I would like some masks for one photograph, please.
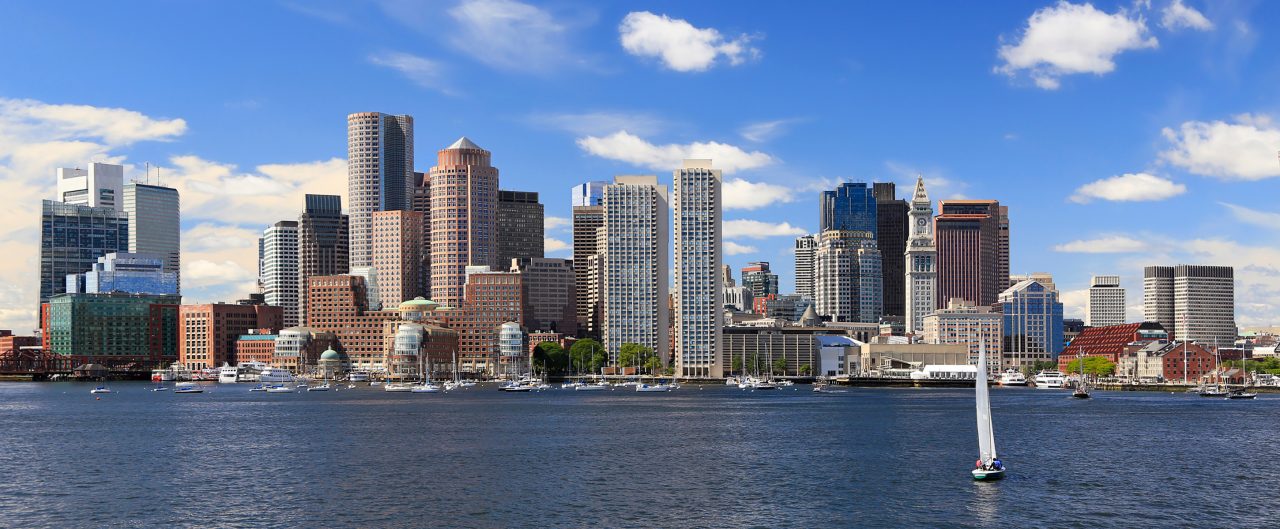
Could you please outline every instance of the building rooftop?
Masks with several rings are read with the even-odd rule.
[[[446,150],[469,149],[484,150],[468,138],[463,136],[445,149]]]

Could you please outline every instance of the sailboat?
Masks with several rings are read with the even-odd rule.
[[[1004,477],[1005,469],[999,459],[996,451],[989,397],[989,390],[987,382],[987,365],[985,343],[980,341],[975,387],[976,414],[979,450],[980,454],[977,466],[972,472],[973,480],[991,481],[1000,479]]]
[[[1080,365],[1080,376],[1079,381],[1072,395],[1073,398],[1082,399],[1086,399],[1091,398],[1085,378],[1084,365],[1085,356],[1084,356],[1083,350],[1079,353],[1078,361]]]

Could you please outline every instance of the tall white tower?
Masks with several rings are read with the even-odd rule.
[[[675,300],[676,376],[717,379],[723,376],[723,367],[719,359],[723,314],[720,292],[724,280],[722,249],[722,178],[720,170],[712,169],[710,160],[684,160],[683,167],[673,173],[674,255],[676,295]]]
[[[618,176],[613,183],[604,188],[604,217],[600,250],[603,316],[602,337],[611,364],[617,366],[621,346],[625,343],[634,343],[650,348],[661,358],[667,358],[669,350],[669,306],[668,289],[669,229],[668,195],[666,186],[658,184],[656,176]],[[718,294],[720,271],[716,269],[714,275]]]
[[[261,243],[263,252],[260,278],[266,305],[282,307],[284,311],[284,327],[293,327],[299,325],[299,264],[298,223],[294,221],[278,221],[264,231]]]
[[[906,309],[905,320],[906,332],[921,333],[924,329],[924,317],[933,312],[936,306],[937,286],[937,251],[934,238],[932,205],[927,195],[922,177],[918,177],[909,213],[910,234],[905,255],[906,263]]]
[[[1100,327],[1125,324],[1126,316],[1126,297],[1125,289],[1120,286],[1119,275],[1094,275],[1091,280],[1085,318],[1085,326]]]

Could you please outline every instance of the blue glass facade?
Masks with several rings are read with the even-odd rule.
[[[604,187],[610,183],[602,181],[591,181],[572,187],[572,206],[576,207],[587,206],[598,206],[603,205]]]
[[[67,276],[67,293],[109,293],[114,292],[135,294],[172,295],[178,294],[178,278],[177,273],[165,270],[163,259],[158,256],[128,253],[110,253],[105,256],[100,257],[89,272]]]
[[[1004,348],[1006,358],[1013,357],[1014,361],[1055,360],[1064,347],[1063,342],[1064,329],[1063,304],[1059,302],[1057,293],[1038,282],[1029,280],[1018,283],[1000,295],[1000,304],[1003,310]]]
[[[857,183],[844,183],[834,190],[823,192],[821,199],[820,222],[821,230],[849,230],[870,232],[875,239],[878,232],[877,202],[872,187],[865,183]]]
[[[128,252],[128,215],[111,207],[91,207],[46,200],[42,204],[41,227],[41,240],[40,299],[41,303],[47,302],[52,296],[66,292],[67,275],[83,273],[92,269],[97,259],[111,252]]]

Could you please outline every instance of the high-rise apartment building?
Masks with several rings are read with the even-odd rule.
[[[1126,324],[1126,298],[1125,289],[1120,286],[1120,278],[1116,275],[1096,275],[1091,278],[1084,325],[1091,327],[1105,327]]]
[[[57,195],[56,200],[67,204],[94,207],[106,207],[123,213],[123,166],[112,164],[94,162],[89,164],[87,169],[73,168],[57,168]]]
[[[573,257],[576,292],[578,325],[581,332],[588,336],[600,337],[599,319],[601,315],[598,296],[591,293],[592,285],[599,286],[599,259],[590,262],[602,250],[598,243],[600,230],[603,226],[604,216],[604,207],[599,205],[587,206],[573,206],[572,213]]]
[[[818,244],[818,235],[808,234],[797,238],[794,245],[795,255],[795,293],[814,300],[814,257]]]
[[[924,317],[937,309],[937,250],[934,239],[933,210],[922,177],[918,177],[911,203],[909,221],[911,233],[905,253],[905,306],[904,323],[906,332],[918,334],[924,332]]]
[[[1008,207],[1003,205],[998,208],[999,217],[998,226],[997,261],[997,277],[1004,278],[1009,276],[1011,268],[1010,261],[1010,223]]]
[[[259,282],[262,288],[266,305],[283,308],[284,327],[298,326],[298,319],[300,290],[298,225],[297,221],[280,221],[265,229],[261,240],[262,256]]]
[[[602,336],[611,365],[617,366],[620,347],[625,343],[636,343],[651,349],[661,358],[669,358],[669,302],[668,289],[669,217],[667,187],[658,184],[656,176],[617,176],[613,183],[605,187],[602,256]]]
[[[1228,266],[1179,265],[1173,266],[1149,266],[1144,269],[1144,314],[1147,320],[1159,323],[1177,340],[1187,340],[1207,344],[1229,345],[1234,343],[1238,332],[1235,322],[1234,269]]]
[[[603,201],[604,187],[610,183],[606,181],[590,181],[574,186],[571,191],[571,207],[601,206]]]
[[[820,204],[820,231],[836,230],[847,231],[863,231],[870,232],[874,242],[878,229],[877,202],[873,189],[863,182],[846,183],[842,184],[834,190],[822,192]]]
[[[66,292],[67,275],[84,273],[92,269],[99,258],[111,253],[128,252],[128,219],[123,211],[110,206],[95,207],[44,200],[42,204],[40,262],[40,303],[46,303],[52,296]]]
[[[525,316],[525,325],[532,331],[545,331],[558,333],[568,336],[575,336],[577,332],[575,271],[572,260],[549,258],[525,258],[513,260],[511,271],[521,273],[527,292],[527,312]]]
[[[909,207],[907,201],[896,198],[896,187],[894,183],[877,183],[873,183],[873,194],[877,203],[877,246],[883,256],[883,293],[884,313],[888,315],[901,316],[905,315],[905,261],[896,257],[905,255],[909,231],[908,222]]]
[[[349,267],[372,266],[372,215],[375,211],[404,210],[410,209],[414,180],[414,132],[412,115],[392,115],[376,112],[351,113],[348,117],[348,195],[350,203],[349,256]]]
[[[999,302],[1002,309],[1004,342],[1003,349],[1004,365],[1010,367],[1028,366],[1037,361],[1055,361],[1065,344],[1063,337],[1064,330],[1063,307],[1056,291],[1034,280],[1024,280],[1000,293]]]
[[[464,296],[467,266],[498,266],[497,221],[499,170],[491,165],[491,153],[464,137],[438,152],[437,165],[431,168],[429,174],[431,198],[431,298],[439,303],[456,307],[460,305]]]
[[[180,306],[178,313],[178,361],[194,370],[221,366],[225,364],[236,365],[235,344],[241,335],[248,334],[250,329],[269,329],[270,333],[281,330],[283,322],[283,308],[274,306],[215,303],[211,304]]]
[[[124,184],[123,193],[123,209],[128,217],[129,239],[129,253],[155,255],[163,257],[166,270],[177,275],[180,293],[181,253],[180,201],[178,190],[172,188],[135,182]]]
[[[723,281],[722,218],[722,176],[720,170],[712,168],[712,160],[684,160],[682,168],[673,172],[674,254],[675,284],[678,290],[675,300],[675,371],[678,377],[721,378],[724,371],[718,356],[721,341],[723,310],[720,300]],[[768,272],[768,263],[752,263],[761,269],[751,280],[761,288],[777,291],[777,276]],[[744,276],[744,285],[749,280]]]
[[[342,213],[341,197],[337,195],[324,195],[306,194],[305,199],[305,207],[298,220],[299,300],[298,321],[304,324],[308,321],[306,313],[307,306],[306,286],[310,277],[346,274],[349,270],[349,217]]]
[[[871,232],[848,230],[827,230],[822,233],[820,242],[814,254],[814,307],[816,312],[834,322],[853,322],[876,323],[883,314],[882,295],[882,258]]]
[[[940,213],[935,219],[935,242],[937,250],[938,269],[936,308],[945,308],[951,298],[959,298],[981,306],[995,303],[1008,278],[1007,270],[1001,271],[1000,254],[1000,207],[997,200],[945,200],[940,202]]]
[[[741,273],[743,286],[747,287],[751,290],[753,297],[762,297],[771,294],[779,294],[779,279],[777,274],[771,273],[769,262],[750,262],[747,266],[742,268]]]
[[[512,259],[540,258],[544,256],[544,207],[538,200],[538,193],[534,192],[499,190],[497,214],[497,240],[498,268],[510,266]]]
[[[424,221],[423,214],[415,211],[380,211],[373,214],[373,267],[377,270],[378,294],[381,306],[390,309],[398,306],[402,302],[423,294],[420,283],[421,277],[422,233]]]

